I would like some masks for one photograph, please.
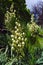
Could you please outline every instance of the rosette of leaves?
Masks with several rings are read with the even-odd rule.
[[[0,65],[5,65],[7,63],[8,59],[7,50],[8,52],[8,46],[6,46],[6,48],[4,52],[2,50],[0,53]]]
[[[36,62],[36,65],[43,65],[43,50],[41,56]]]
[[[16,64],[17,65],[18,63],[18,59],[16,58],[12,58],[4,65],[15,65]]]
[[[5,64],[8,60],[8,58],[6,54],[5,53],[1,53],[0,56],[0,65],[5,65]]]

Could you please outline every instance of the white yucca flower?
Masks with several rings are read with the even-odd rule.
[[[11,47],[14,47],[14,43],[13,43]]]
[[[16,34],[14,38],[17,39],[17,38]]]
[[[27,41],[27,38],[25,38],[25,41]]]
[[[20,36],[20,33],[16,33],[17,36]]]
[[[11,50],[14,50],[14,47],[12,45]]]
[[[18,44],[18,47],[21,47],[21,44]]]
[[[24,31],[22,34],[25,35]]]
[[[24,39],[25,38],[20,39],[23,41]]]
[[[14,43],[17,41],[13,40],[13,44]]]
[[[17,29],[15,32],[16,35],[17,31]]]
[[[14,10],[14,14],[16,11],[17,10]]]
[[[18,22],[15,22],[16,25],[18,25]]]
[[[17,45],[18,43],[18,41],[20,40],[16,40]]]
[[[18,40],[21,40],[21,37],[18,37]]]
[[[12,41],[14,41],[14,38],[12,38]]]
[[[15,30],[18,31],[19,31],[19,29]]]
[[[15,35],[11,35],[12,39],[14,36]]]
[[[23,46],[25,43],[26,42],[22,42]]]
[[[15,26],[15,29],[17,29],[17,26]]]
[[[21,26],[19,23],[18,26]]]

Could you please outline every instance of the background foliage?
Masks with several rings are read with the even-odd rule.
[[[42,33],[43,35],[41,27],[38,26],[34,21],[34,16],[30,14],[30,12],[26,7],[25,0],[19,0],[21,1],[17,0],[19,1],[13,0],[2,0],[4,1],[0,0],[0,65],[36,65],[36,60],[37,62],[38,58],[40,58],[42,50],[41,42],[40,42],[42,38],[40,37],[43,37]]]

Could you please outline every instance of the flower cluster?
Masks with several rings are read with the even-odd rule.
[[[15,17],[15,9],[14,12],[11,12],[7,11],[5,15],[5,23],[11,21],[12,17]]]
[[[14,26],[14,22],[16,21],[16,13],[15,15],[16,10],[15,10],[12,12],[7,11],[5,15],[5,24],[7,29],[12,30]]]
[[[16,17],[15,14],[16,10],[13,11],[14,5],[14,4],[13,2],[10,8],[10,11],[12,12],[7,11],[5,15],[5,20],[6,22],[4,23],[11,21],[12,17]]]
[[[31,34],[33,34],[39,32],[40,27],[34,22],[33,21],[30,25],[28,22],[27,27]]]
[[[23,48],[27,40],[25,32],[23,32],[21,24],[19,22],[15,22],[15,29],[14,27],[15,31],[14,30],[13,35],[11,35],[12,40],[12,44],[11,45],[13,51],[16,47],[16,50],[24,49]]]

